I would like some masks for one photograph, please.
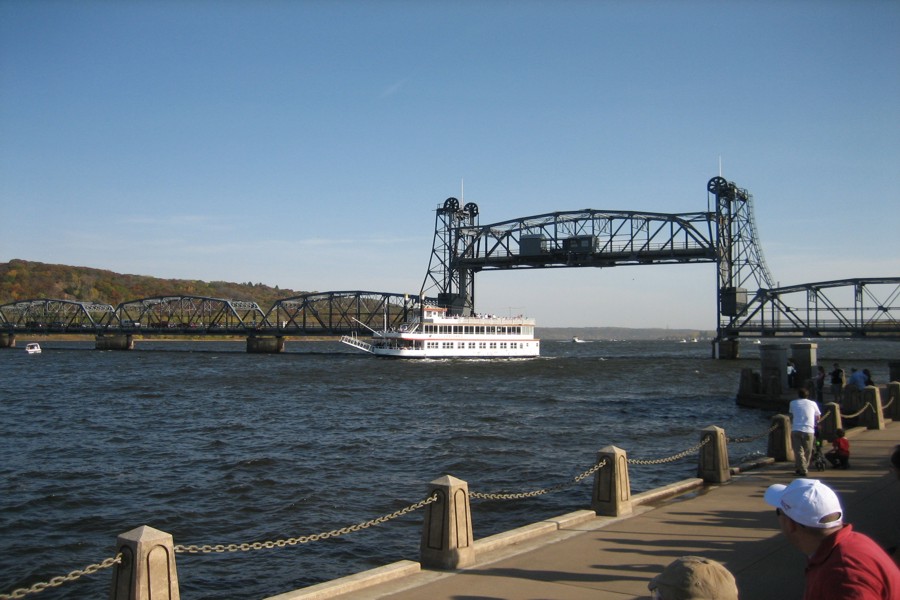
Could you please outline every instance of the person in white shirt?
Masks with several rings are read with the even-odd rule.
[[[807,475],[813,447],[815,432],[821,412],[817,403],[809,399],[809,391],[805,388],[798,388],[798,398],[790,402],[789,409],[792,421],[791,442],[795,457],[795,473],[803,477]]]

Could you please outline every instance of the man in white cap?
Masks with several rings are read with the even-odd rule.
[[[670,563],[663,571],[649,582],[648,587],[654,597],[663,600],[738,600],[738,591],[734,577],[722,564],[714,560],[697,556],[683,556]]]
[[[851,525],[843,523],[843,509],[834,491],[820,481],[812,479],[796,479],[788,485],[778,484],[769,487],[764,496],[765,502],[775,507],[781,530],[790,542],[808,556],[804,600],[830,600],[863,599],[900,600],[900,569],[874,540],[852,529]]]

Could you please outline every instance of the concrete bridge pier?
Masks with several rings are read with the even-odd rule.
[[[717,339],[712,342],[712,359],[735,360],[740,358],[740,344],[738,339]]]
[[[284,337],[260,337],[252,336],[247,338],[246,345],[247,353],[280,353],[284,351]]]
[[[3,333],[5,334],[0,334],[0,348],[11,348],[15,347],[16,340],[16,336],[13,334],[7,334]]]
[[[95,341],[95,349],[100,350],[134,350],[134,341],[132,335],[124,334],[115,334],[113,335],[104,335],[96,336]]]

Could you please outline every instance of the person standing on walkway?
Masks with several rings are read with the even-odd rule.
[[[835,403],[840,404],[842,399],[842,394],[844,383],[844,371],[840,368],[838,363],[833,363],[833,369],[830,373],[831,381],[831,388]]]
[[[851,368],[851,374],[848,380],[848,385],[854,385],[857,389],[862,390],[866,387],[866,382],[867,378],[864,371],[860,371],[855,368]]]
[[[815,384],[816,400],[820,405],[824,404],[824,388],[826,376],[825,370],[823,366],[818,366],[815,380]]]
[[[852,525],[843,523],[843,509],[835,492],[819,480],[809,479],[796,479],[788,485],[779,484],[771,485],[764,494],[764,501],[775,508],[781,530],[790,543],[804,553],[808,558],[805,576],[804,600],[897,600],[900,596],[900,569],[878,544],[867,536],[853,530]]]
[[[805,388],[798,388],[798,398],[790,402],[789,408],[792,423],[791,442],[795,457],[795,474],[806,477],[812,454],[815,431],[821,413],[817,403],[809,399],[809,391]]]

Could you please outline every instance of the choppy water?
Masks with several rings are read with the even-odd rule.
[[[22,349],[0,349],[0,594],[112,557],[116,535],[145,524],[173,534],[176,544],[223,544],[274,540],[324,532],[381,516],[423,499],[427,482],[448,473],[467,481],[474,492],[524,492],[565,482],[592,466],[598,449],[614,443],[635,458],[661,458],[697,444],[700,429],[712,424],[724,427],[728,436],[754,435],[765,431],[770,415],[734,405],[741,367],[759,368],[753,347],[745,344],[743,361],[712,361],[706,343],[645,342],[543,343],[542,359],[514,361],[397,361],[377,359],[332,342],[290,342],[282,355],[249,355],[241,343],[140,342],[134,352],[99,352],[86,342],[45,342],[43,355],[28,357]],[[228,554],[178,555],[178,574],[184,598],[261,598],[417,555],[421,513],[412,513],[387,524],[334,539],[286,548]],[[590,506],[590,479],[556,494],[517,502],[472,501],[475,538]],[[900,359],[898,342],[819,342],[819,362],[869,367],[877,382],[888,379],[887,359]],[[693,475],[696,458],[668,465],[630,468],[635,492]],[[110,570],[41,593],[40,599],[99,597],[109,594]],[[732,460],[765,451],[765,440],[731,447]]]

